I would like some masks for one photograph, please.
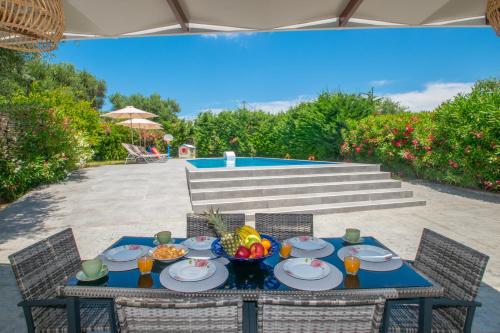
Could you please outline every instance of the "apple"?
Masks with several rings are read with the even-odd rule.
[[[249,257],[251,253],[249,249],[248,250],[245,246],[241,245],[237,250],[235,256],[237,258],[247,258]]]
[[[264,256],[265,250],[264,246],[260,243],[253,243],[250,248],[250,253],[257,258],[262,257]]]

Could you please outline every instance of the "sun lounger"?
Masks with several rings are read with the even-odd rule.
[[[148,163],[165,162],[169,159],[167,154],[150,154],[142,147],[130,144],[122,143],[122,146],[127,150],[128,154],[127,158],[125,160],[125,164],[131,161],[138,163],[143,163],[141,162]]]

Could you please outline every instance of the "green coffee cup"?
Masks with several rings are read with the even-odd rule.
[[[345,234],[344,238],[349,242],[353,242],[354,243],[359,241],[360,239],[360,231],[359,229],[351,228],[347,228]]]
[[[163,231],[159,232],[154,236],[160,244],[168,244],[171,240],[171,232],[169,231]]]
[[[82,263],[82,269],[86,276],[90,278],[93,278],[98,276],[101,271],[103,266],[103,262],[99,259],[94,259],[90,260],[87,260]]]

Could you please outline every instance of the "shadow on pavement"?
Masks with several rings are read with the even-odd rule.
[[[53,194],[48,193],[41,191],[34,191],[16,201],[0,212],[0,244],[4,243],[9,240],[21,236],[27,238],[36,238],[36,233],[45,230],[43,222],[50,214],[56,210],[58,202],[62,199],[56,199]]]
[[[438,192],[450,194],[459,196],[471,199],[479,200],[491,203],[500,203],[500,194],[464,188],[446,184],[442,184],[429,181],[425,180],[411,179],[403,179],[407,182],[414,185],[419,185],[427,187]]]

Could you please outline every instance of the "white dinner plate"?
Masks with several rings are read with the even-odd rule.
[[[291,276],[299,279],[310,280],[315,280],[320,279],[326,276],[330,273],[330,267],[326,263],[322,261],[317,259],[307,258],[295,258],[286,260],[283,266],[284,271]]]
[[[176,263],[169,267],[169,275],[174,279],[178,281],[185,281],[187,282],[200,281],[208,278],[214,274],[216,270],[216,267],[214,263],[208,260],[200,259],[189,259]]]
[[[103,254],[107,260],[121,262],[136,260],[138,258],[147,254],[150,248],[146,246],[140,245],[124,245],[120,246],[107,250]]]
[[[216,239],[215,237],[205,236],[195,236],[197,237],[192,237],[185,240],[182,244],[193,250],[210,250],[212,244]]]
[[[383,262],[391,260],[393,256],[392,252],[389,251],[380,247],[369,245],[357,245],[350,247],[350,252],[361,260],[371,262]]]
[[[328,243],[323,240],[312,236],[299,236],[291,238],[286,242],[289,242],[293,247],[304,250],[318,250],[324,248],[327,244]]]

